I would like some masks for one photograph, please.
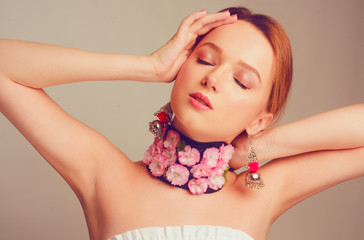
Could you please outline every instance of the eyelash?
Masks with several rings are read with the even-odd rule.
[[[237,79],[238,78],[233,77],[233,78],[236,83],[237,84],[242,88],[245,90],[248,88]],[[210,66],[212,66],[214,65],[210,63],[200,59],[197,59],[197,63]]]
[[[236,83],[245,90],[248,89],[245,85],[240,82],[237,78],[233,77]]]
[[[205,65],[213,66],[214,65],[210,63],[200,59],[197,59],[197,63],[199,63]]]

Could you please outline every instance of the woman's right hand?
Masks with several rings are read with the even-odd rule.
[[[235,23],[237,19],[236,15],[231,15],[228,11],[217,13],[209,14],[204,10],[192,14],[185,18],[181,23],[176,34],[163,46],[149,56],[151,59],[155,78],[154,81],[163,82],[169,82],[173,81],[182,65],[186,60],[190,53],[192,48],[193,47],[198,36],[208,33],[212,29],[227,24]]]

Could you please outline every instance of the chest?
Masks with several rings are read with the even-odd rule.
[[[186,190],[171,186],[151,176],[144,166],[135,165],[136,167],[129,176],[125,176],[118,175],[113,177],[109,174],[109,180],[105,179],[100,186],[96,199],[98,203],[99,226],[106,235],[110,235],[138,228],[154,226],[206,225],[221,226],[225,226],[230,227],[248,232],[253,232],[259,224],[261,228],[261,220],[259,216],[264,216],[257,211],[261,211],[261,207],[255,196],[243,193],[234,186],[236,176],[231,173],[233,175],[228,176],[228,183],[223,189],[216,193],[199,195],[192,195]]]

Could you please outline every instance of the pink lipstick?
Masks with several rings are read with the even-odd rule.
[[[194,93],[189,95],[189,101],[191,105],[199,110],[205,110],[203,111],[211,110],[213,109],[210,102],[208,97],[199,92],[198,93]]]

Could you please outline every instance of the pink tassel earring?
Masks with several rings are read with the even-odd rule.
[[[250,146],[247,158],[247,165],[248,171],[245,178],[245,184],[248,188],[253,189],[259,189],[264,187],[264,183],[259,172],[258,173],[259,167],[259,165],[258,158],[253,148],[250,136],[249,137]]]

